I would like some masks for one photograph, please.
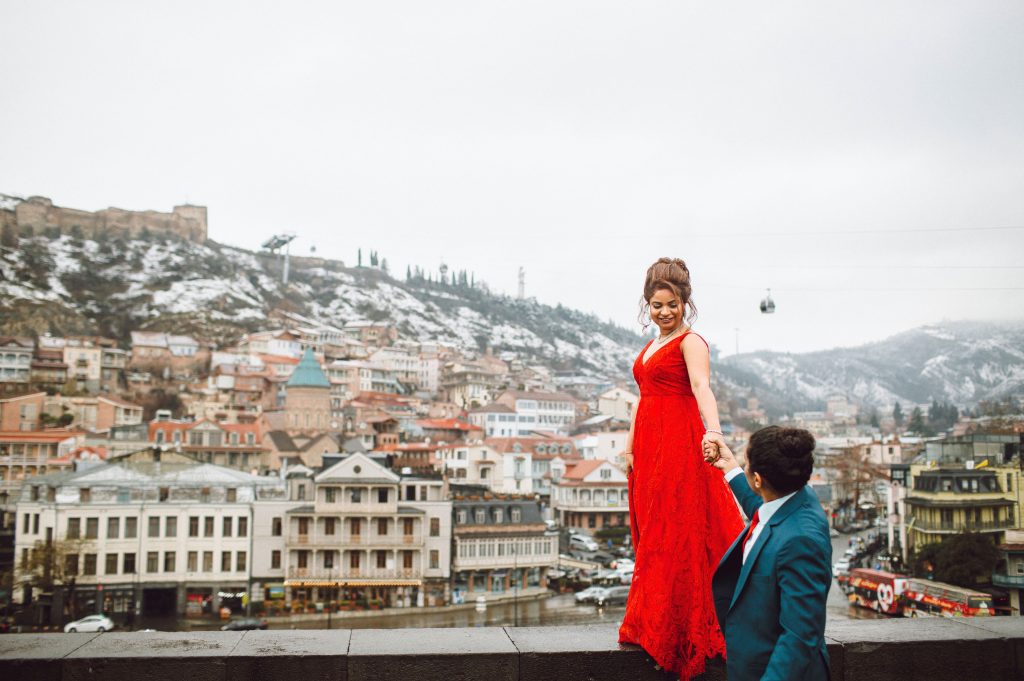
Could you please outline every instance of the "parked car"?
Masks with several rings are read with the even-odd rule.
[[[590,586],[576,593],[574,596],[576,603],[586,603],[593,602],[597,596],[601,595],[608,590],[606,587],[594,586]]]
[[[850,560],[844,557],[835,563],[833,567],[833,576],[838,577],[842,574],[848,573],[850,569]]]
[[[64,627],[64,631],[69,633],[82,632],[103,632],[112,630],[115,626],[113,621],[107,616],[101,614],[99,615],[91,615],[69,623]]]
[[[596,542],[591,537],[576,534],[570,537],[569,542],[569,549],[581,550],[591,552],[596,552],[599,548]]]
[[[629,586],[618,586],[609,588],[606,592],[595,597],[594,602],[598,607],[602,607],[610,605],[624,605],[627,600],[630,588]]]
[[[629,568],[623,568],[616,571],[619,578],[620,583],[626,585],[631,584],[633,578],[634,570],[632,566],[627,567]]]
[[[619,570],[632,569],[634,565],[634,560],[627,558],[619,558],[611,565],[614,569]]]
[[[268,626],[266,619],[251,617],[234,618],[220,628],[224,631],[265,630]]]
[[[835,538],[840,536],[840,532],[834,528],[830,528],[830,537]]]

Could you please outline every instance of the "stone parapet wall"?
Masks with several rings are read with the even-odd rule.
[[[593,625],[572,627],[357,630],[283,630],[239,632],[62,634],[13,634],[0,637],[0,678],[13,680],[68,681],[244,681],[260,679],[294,679],[304,681],[456,681],[479,679],[488,681],[667,680],[674,677],[655,670],[649,658],[637,647],[616,645],[616,625]],[[1006,681],[1024,678],[1024,617],[964,619],[858,620],[830,622],[826,631],[832,664],[832,681]],[[722,663],[714,662],[703,677],[709,681],[726,679]]]

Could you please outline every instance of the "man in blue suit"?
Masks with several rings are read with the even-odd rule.
[[[725,553],[713,577],[712,588],[718,619],[726,641],[728,681],[828,681],[829,660],[824,639],[827,595],[831,584],[831,545],[828,523],[815,493],[807,484],[813,465],[814,437],[805,430],[772,426],[754,432],[748,445],[746,468],[740,468],[733,453],[724,444],[706,441],[704,447],[705,459],[725,472],[728,483],[751,523]]]

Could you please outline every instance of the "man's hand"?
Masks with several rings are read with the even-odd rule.
[[[728,446],[723,442],[709,441],[704,442],[704,458],[706,462],[711,464],[720,470],[726,472],[740,466],[734,454]]]

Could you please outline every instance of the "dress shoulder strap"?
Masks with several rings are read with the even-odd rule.
[[[702,336],[691,330],[686,331],[680,338],[680,344],[682,343],[682,339],[684,339],[689,335],[693,335],[700,339],[703,342],[710,352],[710,347],[706,340]]]

